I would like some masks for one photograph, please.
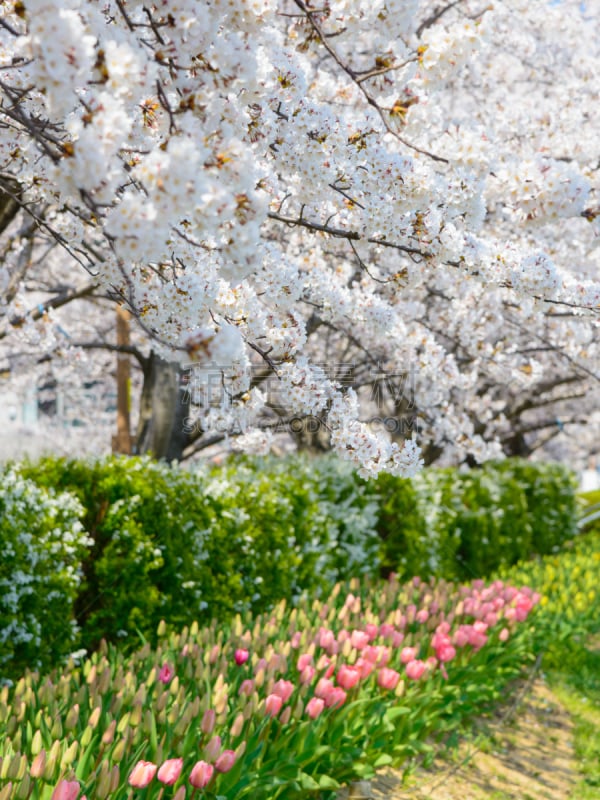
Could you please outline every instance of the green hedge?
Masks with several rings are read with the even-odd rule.
[[[577,533],[576,476],[560,464],[530,462],[512,459],[501,462],[491,462],[479,469],[464,471],[452,469],[425,469],[410,482],[385,475],[376,481],[382,511],[377,527],[382,541],[382,563],[387,570],[397,570],[402,577],[438,575],[451,579],[465,580],[488,575],[500,566],[509,566],[534,555],[555,552]]]
[[[35,613],[21,603],[14,614],[29,614],[31,628],[55,634],[42,620],[58,611],[61,627],[71,626],[64,646],[93,650],[103,637],[131,648],[143,638],[152,639],[161,618],[176,630],[196,618],[200,623],[229,618],[239,612],[259,613],[283,598],[295,602],[305,593],[319,598],[336,582],[362,574],[397,572],[400,578],[439,576],[452,581],[482,576],[534,554],[550,553],[575,534],[575,485],[572,475],[561,466],[514,461],[490,464],[478,470],[428,469],[410,481],[384,476],[369,482],[359,479],[349,466],[332,457],[313,459],[296,456],[283,459],[236,458],[223,466],[194,472],[141,458],[113,457],[95,461],[52,459],[18,465],[18,471],[33,494],[28,513],[0,527],[0,547],[25,532],[35,551],[43,550],[50,526],[56,533],[80,519],[91,540],[82,539],[69,554],[72,581],[57,589],[59,578],[48,568],[36,577]],[[59,654],[54,645],[35,656],[21,642],[18,648],[0,642],[0,677],[32,665],[50,665]],[[52,523],[46,506],[55,491],[65,493],[59,505],[67,516],[59,523]],[[7,591],[15,571],[8,560],[2,575]],[[60,592],[49,613],[43,597],[48,591]]]
[[[335,582],[357,574],[377,572],[379,542],[375,529],[377,504],[357,482],[349,466],[329,460],[316,471],[307,459],[280,462],[274,459],[251,462],[241,458],[221,469],[192,472],[141,458],[112,458],[92,462],[52,459],[20,466],[22,473],[40,485],[73,492],[86,510],[84,524],[93,539],[92,551],[83,564],[84,581],[75,604],[75,614],[81,626],[81,646],[92,650],[102,638],[134,645],[139,643],[139,635],[151,638],[161,618],[177,629],[193,618],[203,623],[244,611],[261,612],[283,598],[295,601],[304,591],[318,596]]]

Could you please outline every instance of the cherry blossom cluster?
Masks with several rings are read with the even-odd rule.
[[[19,202],[38,221],[38,236],[62,247],[71,271],[90,272],[112,297],[127,305],[162,355],[203,366],[214,362],[222,368],[222,404],[204,410],[203,427],[232,425],[243,416],[248,441],[264,447],[266,438],[252,431],[267,401],[247,380],[248,365],[261,360],[278,380],[290,414],[322,414],[336,450],[371,476],[384,469],[410,475],[420,464],[419,448],[411,436],[399,441],[365,427],[363,401],[314,365],[325,329],[398,373],[416,366],[415,400],[429,444],[484,458],[497,453],[494,439],[507,417],[486,428],[490,397],[480,390],[492,371],[506,369],[508,348],[494,340],[500,328],[507,334],[497,306],[517,307],[518,325],[537,326],[546,339],[546,311],[574,306],[586,321],[570,337],[562,323],[550,333],[552,349],[576,351],[580,371],[595,357],[600,286],[597,279],[597,153],[589,133],[599,120],[598,104],[577,103],[577,93],[597,94],[593,31],[598,17],[572,0],[549,8],[546,2],[513,0],[491,7],[469,0],[439,8],[426,0],[361,1],[247,0],[153,3],[80,0],[11,0],[4,5],[0,38],[0,172],[19,183]],[[512,359],[510,375],[542,374],[542,366]],[[28,245],[16,238],[5,267]],[[58,349],[53,333],[43,347]],[[560,73],[566,87],[554,85]]]

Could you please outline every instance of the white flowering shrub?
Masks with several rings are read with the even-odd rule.
[[[60,658],[74,649],[78,634],[74,611],[74,603],[80,589],[82,561],[89,551],[91,540],[84,531],[81,521],[84,509],[73,496],[67,493],[54,494],[25,479],[11,468],[0,474],[0,680],[22,672],[25,668],[38,669],[54,664]]]

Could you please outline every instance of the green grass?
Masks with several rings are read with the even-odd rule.
[[[586,644],[573,642],[568,650],[561,648],[559,665],[548,671],[548,683],[571,715],[574,722],[575,751],[582,777],[580,781],[571,794],[571,800],[599,800],[600,796],[600,642],[597,637]]]

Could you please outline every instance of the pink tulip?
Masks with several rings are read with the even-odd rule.
[[[436,650],[436,655],[440,662],[446,663],[452,660],[456,655],[456,651],[454,647],[450,644],[445,644]]]
[[[54,790],[52,795],[51,800],[76,800],[79,794],[80,788],[81,788],[79,782],[75,780],[73,781],[61,780]]]
[[[383,647],[382,649],[380,646],[367,646],[362,653],[362,657],[374,664],[378,662],[380,659]]]
[[[379,628],[379,634],[384,638],[388,638],[392,635],[395,630],[394,626],[389,623],[382,623]]]
[[[268,665],[268,663],[265,658],[260,658],[254,667],[254,671],[255,675],[262,670],[263,671],[267,669]]]
[[[294,684],[290,681],[283,680],[279,680],[274,684],[272,689],[272,693],[279,696],[284,703],[288,701],[295,689]]]
[[[375,667],[374,663],[364,658],[358,658],[354,665],[355,669],[359,671],[361,680],[368,677]]]
[[[420,660],[413,660],[406,664],[406,676],[412,680],[418,680],[422,677],[425,672],[427,668],[426,663]]]
[[[236,753],[232,750],[224,750],[222,754],[218,757],[215,763],[215,768],[218,772],[225,773],[232,769],[235,763],[236,759]]]
[[[316,671],[315,667],[309,664],[303,669],[300,675],[299,680],[302,685],[310,684],[314,678]]]
[[[253,679],[245,679],[241,684],[239,690],[239,694],[249,696],[253,693],[255,687]]]
[[[331,680],[326,678],[322,678],[318,681],[314,692],[317,697],[325,698],[331,691],[334,688]]]
[[[350,639],[352,646],[358,650],[362,650],[369,644],[370,638],[366,632],[358,630],[354,630],[351,635]]]
[[[282,707],[283,703],[281,696],[275,694],[271,694],[267,696],[265,703],[265,712],[267,716],[276,717]]]
[[[300,673],[308,666],[312,665],[313,661],[313,656],[309,653],[305,653],[300,655],[297,661],[297,668]]]
[[[215,724],[216,718],[216,713],[214,709],[210,708],[204,712],[201,724],[201,729],[203,733],[208,735],[212,733]]]
[[[451,643],[450,637],[446,634],[443,633],[438,630],[434,634],[432,638],[431,643],[432,647],[436,650],[440,649],[441,647],[450,645]]]
[[[306,707],[306,711],[309,716],[313,719],[317,718],[322,712],[325,706],[324,699],[317,697],[313,697],[308,703]]]
[[[389,690],[394,690],[397,686],[400,679],[400,674],[394,670],[383,666],[379,671],[377,677],[377,682],[380,687]]]
[[[151,762],[143,761],[139,761],[134,767],[129,776],[128,781],[131,786],[135,788],[144,788],[148,786],[155,776],[158,766]]]
[[[249,658],[249,654],[248,650],[239,648],[235,650],[234,657],[235,663],[239,666],[243,665]]]
[[[325,696],[324,701],[325,705],[329,708],[336,707],[343,705],[347,697],[346,692],[342,688],[338,687],[333,687],[329,693]]]
[[[426,609],[422,609],[417,612],[416,617],[416,621],[421,624],[423,624],[428,621],[429,617],[429,613]]]
[[[196,788],[205,788],[212,779],[214,771],[214,767],[210,764],[201,760],[196,763],[191,772],[189,779],[190,783]]]
[[[343,689],[348,690],[354,687],[359,681],[361,676],[358,669],[344,665],[342,665],[338,671],[336,678],[337,682]]]
[[[407,664],[415,659],[417,654],[417,649],[414,647],[405,647],[401,652],[400,659],[403,664]]]
[[[205,755],[208,760],[212,762],[216,759],[220,751],[221,747],[221,737],[215,734],[207,744],[205,748]]]
[[[160,671],[158,676],[158,680],[164,684],[168,684],[172,679],[174,675],[174,671],[169,664],[165,663],[162,667]]]
[[[164,762],[158,770],[157,777],[159,781],[167,785],[173,785],[180,776],[183,765],[183,758],[176,758],[174,759],[170,759]]]
[[[329,651],[334,647],[335,643],[335,637],[333,631],[321,628],[318,637],[318,643],[320,647],[324,649]]]
[[[404,634],[399,631],[393,631],[391,638],[391,642],[392,646],[396,648],[400,646],[404,640]]]
[[[295,649],[299,647],[301,642],[302,635],[299,631],[293,634],[291,641],[291,647]]]
[[[507,628],[503,628],[499,633],[499,637],[500,641],[505,642],[508,640],[510,633],[509,635],[509,631]]]
[[[469,640],[468,633],[461,627],[453,634],[453,643],[458,647],[463,647],[467,645]]]
[[[365,626],[365,631],[369,637],[369,641],[371,641],[377,637],[379,630],[378,626],[373,623],[367,623]]]

